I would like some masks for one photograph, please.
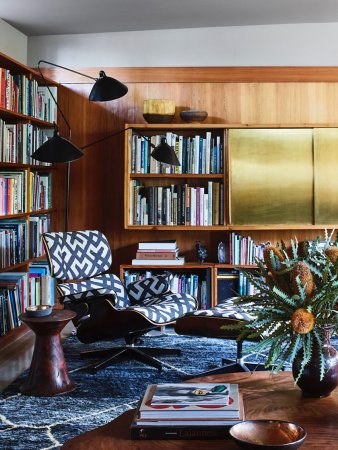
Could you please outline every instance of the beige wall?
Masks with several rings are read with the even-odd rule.
[[[28,38],[24,34],[17,30],[6,22],[0,18],[0,51],[8,56],[24,64],[27,64],[27,52]]]

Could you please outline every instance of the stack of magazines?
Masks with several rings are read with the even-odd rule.
[[[146,390],[137,407],[131,427],[131,439],[223,439],[229,437],[229,429],[235,424],[244,420],[244,413],[243,400],[237,384],[219,383],[178,383],[170,384],[149,385]]]

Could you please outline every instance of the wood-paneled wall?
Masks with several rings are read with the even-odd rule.
[[[276,67],[232,68],[196,68],[105,68],[106,74],[115,77],[128,85],[129,91],[125,97],[108,103],[90,103],[87,98],[92,86],[84,78],[60,69],[46,69],[45,73],[51,78],[66,85],[59,91],[59,103],[71,125],[73,142],[80,147],[124,127],[124,123],[143,123],[143,100],[152,98],[173,99],[176,103],[176,116],[174,121],[180,123],[179,111],[185,109],[202,109],[208,111],[207,123],[222,123],[226,124],[292,126],[332,126],[338,123],[338,67],[317,67],[281,68]],[[114,272],[118,273],[119,263],[128,263],[134,257],[137,241],[155,239],[176,238],[188,261],[195,260],[194,244],[197,239],[203,241],[209,249],[209,261],[216,261],[218,243],[227,237],[226,232],[211,231],[181,232],[151,232],[147,231],[137,232],[123,229],[123,174],[124,138],[123,133],[104,142],[85,149],[83,158],[71,164],[70,229],[101,229],[109,238],[114,256]],[[287,239],[296,235],[300,239],[317,237],[319,230],[257,231],[250,233],[256,241]],[[62,230],[64,209],[65,167],[60,166],[55,177],[57,182],[56,205],[59,210],[55,227]],[[100,69],[78,69],[94,77]],[[60,119],[60,126],[66,138],[68,132]]]

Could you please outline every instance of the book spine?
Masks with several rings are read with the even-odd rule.
[[[131,426],[130,430],[131,434],[131,439],[136,440],[150,440],[163,439],[174,440],[178,439],[187,440],[201,439],[199,440],[214,439],[230,439],[229,431],[232,425],[223,425],[221,426],[173,426],[167,427],[163,426],[149,426],[145,427],[139,426]]]

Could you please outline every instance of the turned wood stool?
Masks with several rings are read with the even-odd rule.
[[[36,339],[28,379],[21,385],[20,390],[24,395],[43,396],[50,396],[67,393],[75,389],[76,385],[69,375],[61,343],[61,338],[60,333],[69,321],[76,317],[76,313],[69,310],[53,310],[50,315],[42,317],[30,317],[25,313],[20,316],[20,319],[30,327],[36,335]]]

